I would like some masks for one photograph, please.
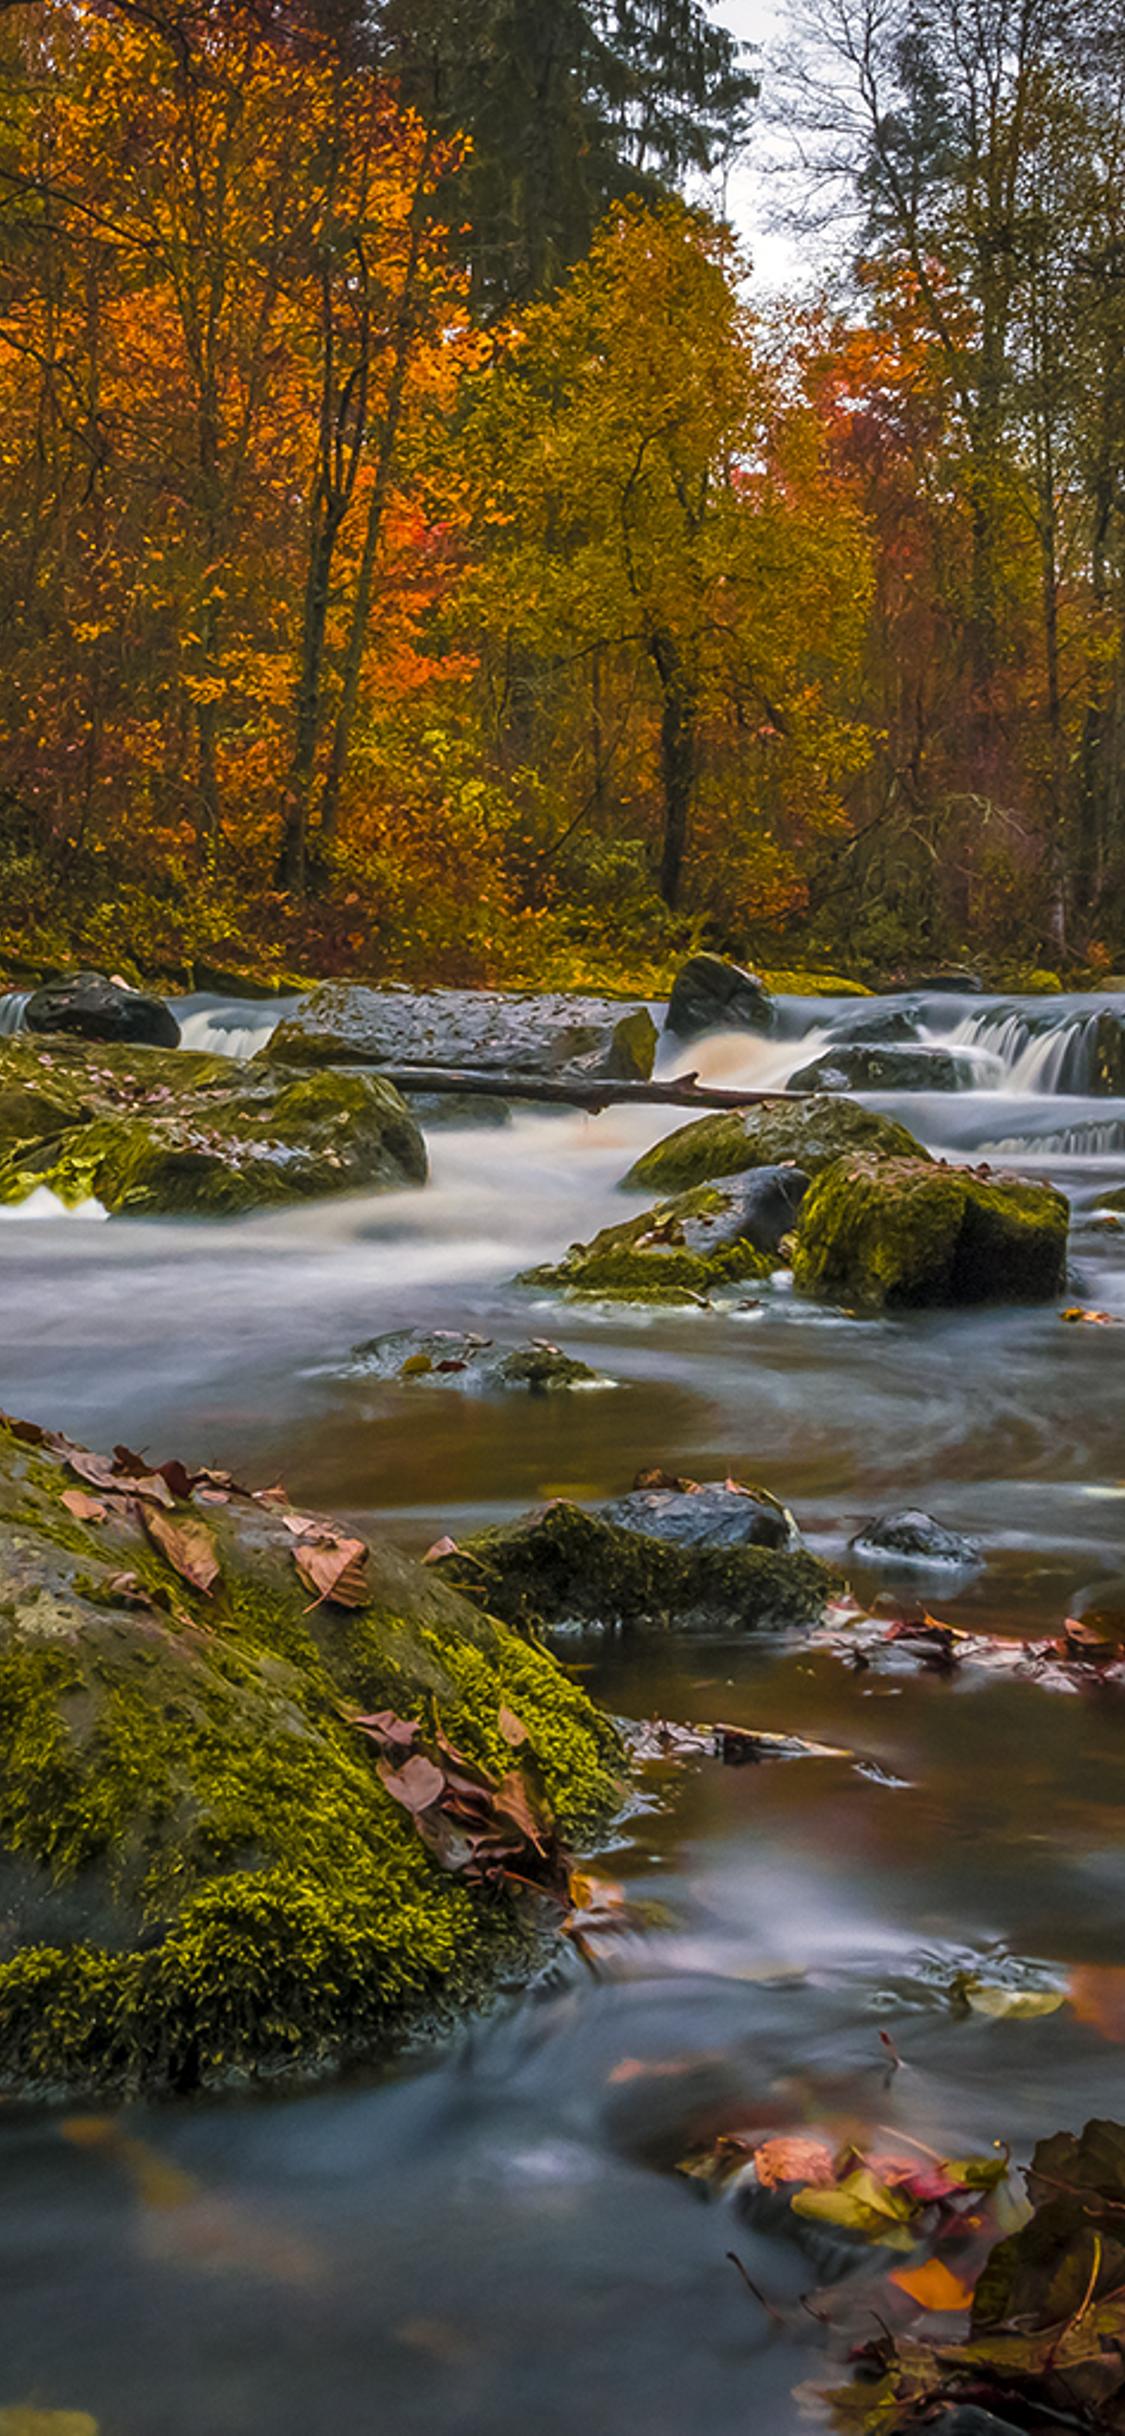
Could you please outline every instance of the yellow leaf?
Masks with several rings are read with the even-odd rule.
[[[939,2259],[934,2258],[916,2267],[893,2270],[889,2280],[924,2309],[939,2312],[963,2311],[969,2308],[973,2297],[972,2290]]]

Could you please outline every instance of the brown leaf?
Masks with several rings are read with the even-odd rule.
[[[78,1489],[70,1489],[62,1492],[61,1503],[74,1518],[84,1522],[99,1523],[107,1519],[109,1509],[104,1502]]]
[[[457,1542],[449,1536],[443,1536],[434,1542],[426,1551],[421,1561],[426,1564],[437,1562],[442,1558],[457,1552]]]
[[[833,2152],[823,2141],[801,2137],[779,2137],[764,2142],[752,2152],[759,2183],[768,2190],[789,2183],[826,2187],[834,2185],[837,2179]]]
[[[390,1710],[368,1714],[351,1716],[350,1723],[378,1744],[385,1753],[390,1754],[396,1751],[407,1752],[413,1748],[421,1729],[418,1722],[403,1720]]]
[[[506,1704],[501,1704],[498,1712],[497,1721],[498,1730],[512,1748],[518,1748],[527,1741],[527,1732],[522,1722]]]
[[[314,1594],[314,1605],[326,1601],[347,1609],[359,1608],[366,1605],[369,1595],[365,1572],[369,1553],[366,1544],[358,1538],[336,1538],[326,1533],[316,1541],[302,1539],[293,1548],[294,1561],[301,1580]]]
[[[191,1516],[175,1521],[162,1511],[142,1504],[139,1511],[147,1536],[185,1582],[207,1596],[212,1594],[220,1576],[220,1567],[211,1533],[201,1519]]]
[[[918,2266],[893,2270],[889,2280],[924,2309],[937,2312],[960,2312],[970,2309],[974,2289],[967,2285],[941,2259],[933,2258]]]
[[[385,1759],[378,1763],[377,1772],[384,1786],[394,1799],[414,1815],[431,1808],[443,1793],[445,1782],[442,1772],[433,1762],[421,1754],[413,1754],[398,1771]]]

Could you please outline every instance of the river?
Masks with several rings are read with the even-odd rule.
[[[760,2309],[725,2256],[731,2248],[778,2306],[817,2283],[809,2257],[786,2233],[756,2231],[673,2169],[694,2142],[738,2123],[845,2134],[886,2124],[949,2155],[1005,2138],[1022,2158],[1037,2135],[1122,2106],[1125,1962],[1125,1744],[1115,1703],[1009,1683],[856,1673],[799,1645],[668,1640],[563,1649],[595,1694],[623,1715],[737,1721],[806,1733],[859,1755],[735,1770],[704,1762],[655,1770],[597,1864],[651,1910],[650,1925],[605,1942],[596,1979],[571,1952],[440,2051],[306,2092],[127,2110],[127,2147],[30,2109],[3,2120],[1,2401],[88,2412],[113,2436],[684,2436],[788,2436],[802,2423],[790,2389],[823,2370],[816,2324],[799,2341]],[[44,1206],[0,1220],[5,1286],[3,1404],[84,1439],[236,1465],[416,1550],[559,1492],[592,1500],[623,1491],[642,1464],[761,1482],[791,1505],[812,1547],[839,1560],[865,1518],[913,1503],[980,1539],[987,1561],[975,1577],[926,1591],[940,1615],[1016,1636],[1044,1635],[1087,1600],[1125,1607],[1125,1339],[1115,1327],[1061,1324],[1055,1306],[861,1320],[798,1302],[778,1281],[735,1312],[570,1310],[511,1285],[515,1272],[636,1206],[615,1189],[629,1161],[677,1119],[649,1107],[591,1117],[521,1113],[508,1128],[434,1129],[426,1193],[352,1198],[231,1223],[104,1222]],[[972,1088],[871,1098],[953,1158],[994,1157],[1058,1181],[1072,1199],[1071,1300],[1125,1321],[1125,1232],[1096,1222],[1099,1193],[1125,1180],[1125,1106],[1089,1090],[1091,1022],[1112,998],[1006,1001],[936,995],[911,1000],[927,1038],[973,1054]],[[617,1383],[611,1391],[527,1401],[381,1384],[351,1362],[356,1341],[416,1322],[512,1338],[549,1333]],[[787,999],[777,1037],[724,1036],[691,1050],[710,1079],[775,1089],[815,1053],[844,1003]],[[989,2020],[949,2001],[959,1969],[1001,1977],[1020,1961],[1043,1987],[1082,1971],[1096,1998],[1034,2019]],[[187,1044],[251,1052],[282,1009],[191,1000],[182,1011]]]

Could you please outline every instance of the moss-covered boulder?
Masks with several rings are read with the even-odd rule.
[[[625,1188],[679,1192],[706,1180],[733,1175],[751,1168],[790,1162],[812,1176],[848,1151],[863,1151],[882,1156],[926,1159],[929,1155],[907,1128],[848,1099],[825,1093],[791,1101],[778,1101],[705,1116],[675,1130],[638,1159],[623,1180]]]
[[[18,1037],[0,1040],[0,1201],[14,1204],[44,1185],[69,1207],[93,1197],[111,1214],[229,1214],[346,1189],[396,1188],[424,1183],[428,1170],[422,1134],[396,1091],[378,1076],[333,1073],[294,1077],[220,1057],[38,1042]]]
[[[575,1836],[605,1814],[617,1797],[616,1735],[552,1658],[463,1600],[435,1574],[379,1546],[350,1561],[346,1606],[316,1595],[293,1552],[334,1567],[334,1533],[319,1542],[281,1506],[173,1467],[146,1480],[53,1442],[33,1444],[0,1425],[0,2089],[30,2092],[187,2088],[380,2048],[486,1989],[496,1972],[537,1950],[545,1905],[526,1916],[502,1885],[483,1889],[433,1856],[379,1774],[380,1750],[351,1720],[383,1711],[417,1722],[433,1751],[440,1733],[495,1783],[512,1768],[513,1717],[523,1728],[563,1831]]]
[[[374,1066],[461,1069],[475,1073],[552,1075],[575,1071],[620,1079],[643,1079],[651,1075],[658,1037],[649,1010],[608,999],[567,994],[446,989],[418,991],[330,981],[319,986],[276,1029],[257,1055],[267,1063],[303,1067],[340,1063]]]
[[[1098,1192],[1096,1205],[1098,1209],[1120,1212],[1125,1212],[1125,1186]]]
[[[828,1567],[806,1551],[750,1545],[679,1544],[621,1526],[561,1499],[512,1523],[478,1533],[439,1560],[439,1570],[465,1594],[521,1631],[575,1627],[737,1633],[805,1627],[817,1623],[836,1581]]]
[[[794,1259],[794,1283],[802,1292],[870,1307],[902,1308],[938,1304],[1042,1300],[1055,1295],[1064,1283],[1069,1212],[1067,1199],[1052,1187],[1008,1175],[910,1159],[860,1157],[840,1159],[820,1175],[801,1207]]]
[[[689,1303],[707,1300],[717,1290],[771,1274],[776,1258],[753,1241],[754,1212],[734,1183],[703,1184],[637,1216],[602,1230],[587,1244],[574,1243],[559,1263],[541,1265],[523,1275],[521,1283],[552,1288],[571,1294],[638,1303]]]

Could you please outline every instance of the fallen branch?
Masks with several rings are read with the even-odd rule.
[[[612,1104],[660,1104],[699,1109],[736,1109],[769,1102],[785,1102],[803,1096],[788,1091],[766,1092],[700,1084],[695,1072],[652,1081],[556,1076],[550,1077],[475,1070],[467,1071],[417,1065],[379,1066],[372,1069],[401,1092],[531,1101],[575,1106],[596,1114]]]

